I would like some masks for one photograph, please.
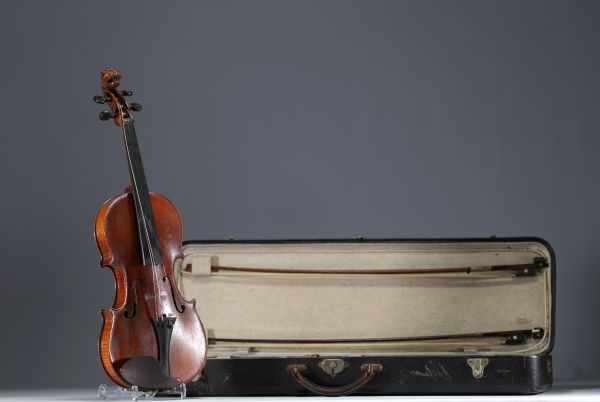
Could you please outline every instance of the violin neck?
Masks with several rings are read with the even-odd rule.
[[[122,124],[125,146],[130,175],[131,189],[137,224],[142,266],[162,264],[162,258],[149,192],[142,163],[141,156],[135,131],[133,118],[124,118]]]

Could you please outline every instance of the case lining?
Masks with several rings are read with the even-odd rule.
[[[474,349],[484,354],[537,354],[548,348],[551,311],[550,269],[532,277],[514,278],[504,276],[480,279],[474,275],[394,276],[356,276],[257,274],[207,274],[208,263],[231,266],[305,269],[406,269],[531,263],[534,257],[543,256],[550,262],[551,255],[546,247],[537,242],[493,243],[389,243],[188,244],[184,248],[184,258],[179,267],[179,285],[185,298],[196,298],[198,311],[210,338],[281,339],[350,339],[424,336],[543,328],[547,335],[541,340],[532,340],[520,345],[490,345],[490,339],[443,342],[421,342],[393,345],[341,345],[319,344],[309,345],[209,344],[209,356],[239,357],[324,354],[331,355],[381,355],[442,353],[453,354],[472,353]],[[182,271],[193,263],[192,273]]]

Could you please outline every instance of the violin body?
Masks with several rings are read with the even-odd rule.
[[[175,260],[182,257],[182,228],[179,212],[166,197],[149,192],[146,180],[134,126],[133,112],[141,111],[141,105],[127,102],[124,97],[133,95],[131,91],[117,91],[121,77],[120,71],[108,67],[100,73],[100,82],[103,95],[94,97],[95,102],[108,105],[111,109],[100,113],[100,120],[113,120],[122,130],[130,176],[130,185],[124,194],[111,198],[102,205],[95,219],[95,239],[101,255],[101,266],[112,269],[115,281],[115,296],[112,308],[102,310],[103,321],[99,342],[99,353],[102,366],[109,377],[117,384],[124,387],[136,386],[142,390],[166,390],[178,387],[198,376],[205,364],[207,340],[193,301],[186,301],[178,290],[174,273]]]
[[[95,236],[101,256],[101,265],[112,270],[115,281],[115,298],[112,308],[102,310],[103,321],[99,342],[99,350],[101,363],[106,373],[117,384],[125,387],[132,386],[119,373],[122,363],[136,356],[146,356],[159,357],[155,334],[149,317],[155,309],[154,298],[144,296],[143,291],[148,292],[145,285],[152,282],[151,272],[141,265],[136,230],[136,218],[131,193],[125,193],[105,201],[95,218]],[[150,196],[163,258],[163,265],[172,302],[184,307],[182,312],[177,315],[177,324],[173,330],[170,343],[169,364],[172,376],[180,378],[184,383],[198,376],[204,365],[206,350],[206,342],[203,329],[195,308],[195,301],[185,301],[177,289],[174,274],[174,263],[177,258],[181,258],[182,228],[179,212],[166,197],[151,192]],[[136,310],[132,318],[126,318],[132,314]]]

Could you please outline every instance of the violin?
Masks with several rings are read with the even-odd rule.
[[[112,308],[101,310],[103,320],[99,340],[99,353],[102,366],[108,376],[117,384],[123,387],[137,386],[140,390],[164,390],[173,388],[190,381],[199,375],[205,364],[207,341],[203,327],[195,307],[195,301],[184,300],[177,287],[174,272],[175,261],[182,257],[182,225],[178,210],[166,197],[149,192],[144,172],[134,126],[133,112],[141,111],[141,105],[126,102],[125,97],[131,96],[133,92],[118,90],[122,74],[115,68],[106,68],[99,73],[102,95],[93,97],[95,102],[108,105],[110,109],[100,113],[100,120],[112,120],[120,127],[123,136],[131,183],[124,193],[109,199],[101,207],[95,218],[95,237],[101,256],[101,267],[111,268],[115,282],[115,296]]]

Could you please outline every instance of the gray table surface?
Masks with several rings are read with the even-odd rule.
[[[600,384],[596,385],[558,385],[544,393],[526,396],[518,395],[470,396],[395,396],[373,397],[357,397],[351,396],[341,398],[345,401],[376,401],[433,402],[479,401],[483,399],[497,402],[528,401],[544,402],[571,401],[583,402],[592,401],[600,401]],[[91,389],[22,390],[0,391],[0,401],[70,401],[98,401],[97,390]],[[267,399],[271,401],[299,399],[296,397],[210,397],[205,398],[188,398],[192,399],[200,399],[204,401],[218,402],[245,401],[257,401]],[[330,402],[334,399],[323,397],[303,398],[307,402],[326,401]],[[178,398],[158,398],[155,400],[174,400]],[[128,399],[108,399],[124,401]],[[145,401],[142,397],[139,401]]]

